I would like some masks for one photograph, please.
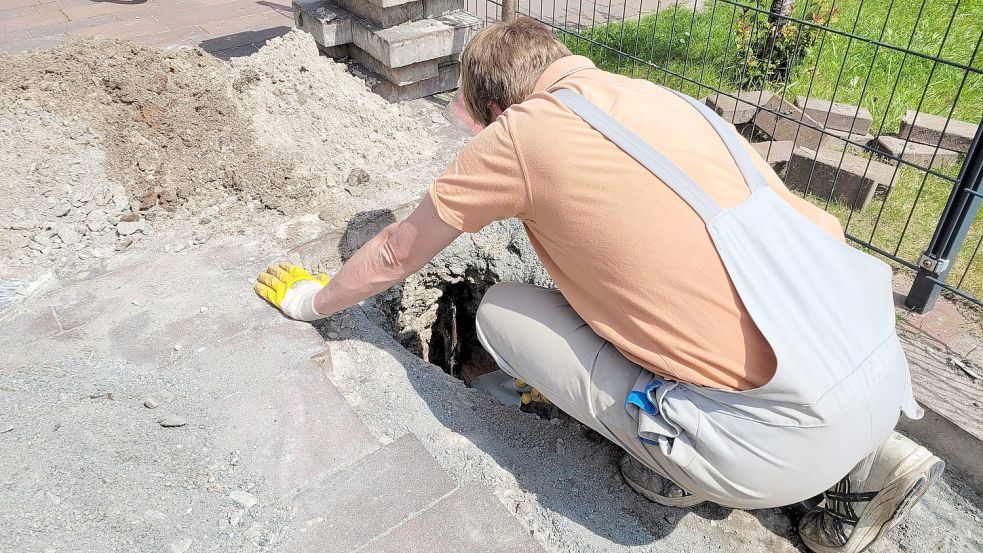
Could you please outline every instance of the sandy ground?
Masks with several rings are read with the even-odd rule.
[[[276,40],[253,57],[225,64],[194,51],[161,53],[116,42],[82,41],[51,51],[0,58],[0,310],[0,319],[75,283],[156,262],[173,268],[145,294],[129,303],[135,314],[71,312],[75,320],[115,320],[97,342],[113,355],[31,349],[30,337],[3,346],[16,354],[0,368],[0,523],[0,550],[111,551],[277,550],[276,535],[289,525],[290,511],[281,505],[259,504],[245,518],[227,498],[234,491],[245,502],[268,491],[273,474],[238,471],[235,443],[215,454],[214,442],[223,440],[222,398],[237,393],[261,399],[266,383],[221,366],[222,357],[194,327],[209,328],[207,309],[228,294],[250,306],[249,269],[324,233],[344,233],[364,213],[393,208],[415,199],[464,141],[428,102],[393,106],[374,96],[342,66],[318,56],[311,39],[296,32]],[[619,451],[571,420],[546,420],[499,404],[413,355],[390,335],[414,330],[426,341],[429,321],[436,317],[425,293],[441,282],[487,283],[500,277],[545,283],[516,224],[503,224],[462,239],[418,277],[377,300],[327,320],[317,327],[332,347],[332,380],[381,443],[414,432],[458,483],[477,482],[491,489],[537,540],[553,551],[802,551],[794,530],[796,509],[734,511],[710,505],[682,511],[653,506],[629,490],[613,467]],[[870,551],[963,552],[983,550],[982,501],[952,473],[913,511],[909,519]],[[159,344],[139,325],[156,319],[145,310],[180,311],[167,297],[200,284],[199,321],[161,329]],[[198,428],[201,439],[158,433],[144,400]],[[204,283],[194,275],[195,263],[234,255],[239,265]],[[174,364],[167,359],[201,353],[198,364]],[[247,338],[277,347],[276,334]],[[143,354],[150,350],[167,352],[161,360]],[[255,407],[247,401],[234,407],[244,413]],[[88,525],[94,513],[109,523]],[[60,536],[42,547],[41,535]],[[197,335],[196,344],[172,336]],[[116,480],[140,485],[113,487]]]

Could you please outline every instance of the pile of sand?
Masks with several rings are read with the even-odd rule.
[[[57,267],[106,256],[140,238],[165,229],[178,236],[173,248],[194,246],[213,234],[258,234],[284,222],[283,214],[329,228],[339,228],[356,212],[394,195],[418,194],[423,183],[395,175],[400,169],[431,165],[438,150],[433,126],[447,123],[411,113],[406,106],[392,105],[369,92],[364,82],[348,72],[347,67],[321,55],[308,34],[295,32],[273,40],[256,55],[226,63],[196,49],[165,52],[124,42],[93,39],[76,40],[52,50],[0,56],[0,199],[0,256],[25,264]]]

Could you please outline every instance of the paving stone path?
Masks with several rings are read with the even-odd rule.
[[[290,0],[3,0],[0,4],[0,51],[13,52],[53,47],[73,37],[96,36],[131,40],[138,44],[163,48],[197,46],[224,58],[251,54],[268,39],[287,33],[293,24]]]
[[[198,46],[222,58],[250,55],[271,38],[284,34],[294,25],[290,0],[3,0],[0,4],[0,52],[16,52],[53,47],[74,37],[95,36],[130,40],[138,44],[163,48]],[[520,0],[520,11],[564,27],[587,26],[621,18],[636,19],[640,13],[648,13],[679,2],[681,6],[702,6],[703,0],[530,0],[529,0]],[[489,22],[497,18],[498,6],[484,0],[465,0],[464,8]]]
[[[412,432],[390,441],[375,437],[326,375],[326,342],[311,325],[288,321],[255,297],[248,283],[265,263],[247,243],[187,255],[172,254],[73,282],[3,311],[0,341],[11,345],[30,335],[32,345],[6,350],[4,415],[4,498],[0,500],[0,525],[8,529],[0,540],[0,551],[41,551],[72,541],[81,550],[178,550],[191,541],[195,550],[226,549],[240,543],[275,546],[279,551],[543,551],[541,546],[482,482],[460,483],[451,478]],[[74,529],[63,521],[74,519],[85,525]],[[182,424],[161,423],[179,417]]]

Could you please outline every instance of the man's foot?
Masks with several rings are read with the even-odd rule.
[[[620,470],[628,484],[637,492],[651,501],[667,506],[678,507],[689,507],[701,504],[705,500],[685,491],[675,483],[653,471],[627,453],[620,463]]]
[[[816,553],[858,553],[864,551],[875,541],[900,522],[914,504],[918,502],[944,470],[945,463],[926,449],[895,432],[875,453],[867,457],[842,480],[825,493],[825,505],[815,508],[804,515],[799,524],[799,534],[806,546]]]

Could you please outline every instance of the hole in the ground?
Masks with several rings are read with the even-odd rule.
[[[392,324],[391,332],[408,349],[426,361],[439,367],[449,374],[471,386],[475,379],[498,368],[494,361],[481,345],[477,337],[475,317],[483,295],[496,282],[492,276],[469,266],[462,275],[449,276],[439,269],[434,272],[426,271],[405,283],[396,302],[390,302],[388,317]]]
[[[455,242],[420,271],[399,285],[365,305],[367,314],[411,352],[473,388],[479,377],[498,370],[498,366],[478,340],[475,323],[476,312],[486,291],[497,282],[523,282],[544,286],[553,285],[529,243],[521,226],[514,223],[499,223],[477,235],[468,235]],[[534,402],[521,406],[524,411],[534,412],[546,418],[566,418],[555,406]],[[508,396],[518,404],[522,390],[508,390],[510,380],[497,383],[515,396]],[[491,379],[484,379],[476,386],[483,389]],[[504,402],[499,392],[491,394]]]

